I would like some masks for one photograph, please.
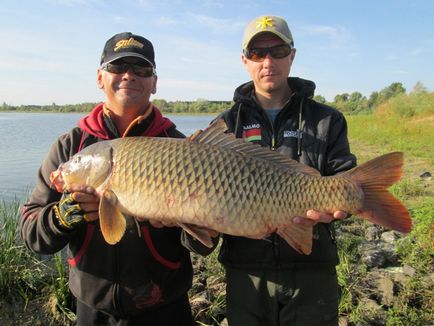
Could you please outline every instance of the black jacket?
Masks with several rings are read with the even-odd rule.
[[[120,137],[113,123],[108,116],[102,113],[102,107],[98,106],[80,122],[80,126],[63,135],[53,144],[38,173],[36,186],[24,207],[19,221],[22,238],[28,248],[37,253],[52,254],[68,246],[67,255],[70,268],[69,285],[74,296],[92,308],[104,311],[116,317],[123,317],[139,314],[148,309],[153,309],[176,300],[185,295],[191,286],[192,278],[192,269],[189,252],[182,245],[180,239],[182,231],[180,228],[154,228],[146,222],[141,222],[136,225],[131,218],[127,219],[127,229],[121,241],[115,245],[108,245],[102,236],[98,220],[81,226],[72,232],[59,227],[52,210],[53,205],[58,204],[61,194],[50,188],[49,176],[61,163],[66,161],[80,149],[102,140]],[[169,120],[162,117],[157,108],[144,120],[140,120],[130,128],[129,136],[147,135],[161,137],[184,137]]]
[[[235,92],[233,107],[220,116],[225,120],[230,131],[243,138],[281,152],[298,161],[315,168],[324,176],[332,175],[350,169],[356,165],[356,158],[350,151],[347,135],[347,125],[342,113],[328,106],[316,102],[312,99],[315,87],[313,82],[297,78],[289,77],[288,83],[293,93],[284,107],[278,114],[273,124],[255,99],[253,82],[249,82],[238,87]],[[225,235],[219,257],[220,261],[225,265],[236,268],[263,268],[280,269],[289,268],[295,264],[323,264],[334,265],[338,263],[338,259],[336,245],[334,240],[332,226],[325,224],[318,224],[314,229],[313,251],[310,255],[301,255],[291,248],[284,240],[274,233],[266,239],[258,240]]]

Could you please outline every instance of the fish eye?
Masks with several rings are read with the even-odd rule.
[[[75,156],[73,160],[74,163],[80,163],[81,161],[81,156]]]

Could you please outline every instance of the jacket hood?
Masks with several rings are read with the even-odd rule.
[[[106,128],[104,122],[104,103],[100,103],[92,109],[89,115],[86,116],[79,120],[78,126],[84,131],[92,135],[105,140],[110,139],[109,133]],[[174,125],[172,121],[167,118],[163,117],[161,113],[157,107],[151,104],[152,113],[148,116],[151,120],[148,127],[144,130],[141,136],[153,137],[165,132]],[[140,116],[131,123],[130,127],[139,123],[144,119]]]
[[[295,92],[297,97],[309,97],[307,98],[313,97],[316,86],[314,82],[309,80],[302,79],[297,77],[288,77],[287,81],[291,89]],[[241,85],[237,88],[235,90],[233,99],[235,102],[250,101],[252,100],[254,92],[254,86],[253,81],[251,81]]]

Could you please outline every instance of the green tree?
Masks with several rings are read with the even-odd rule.
[[[419,80],[413,87],[411,94],[417,94],[428,93],[428,90]]]
[[[380,93],[382,103],[390,98],[398,95],[403,94],[407,91],[406,90],[400,82],[395,82],[381,90]]]
[[[317,102],[319,103],[326,104],[326,100],[324,96],[319,95],[315,95],[313,99]]]

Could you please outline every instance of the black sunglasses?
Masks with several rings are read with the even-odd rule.
[[[253,48],[249,49],[249,48],[245,49],[243,52],[246,58],[252,61],[259,62],[263,62],[266,57],[268,53],[274,58],[277,59],[283,58],[288,56],[291,52],[292,47],[286,44],[282,44],[284,45],[279,45],[271,47],[265,48]]]
[[[106,63],[101,66],[101,69],[108,72],[116,74],[120,74],[125,73],[130,69],[138,76],[141,77],[147,77],[156,76],[156,73],[154,68],[150,66],[144,66],[139,64],[133,63],[118,62],[116,63]]]

